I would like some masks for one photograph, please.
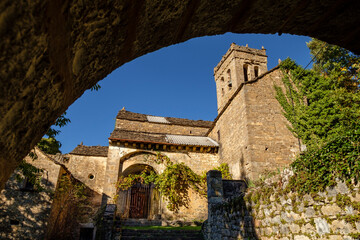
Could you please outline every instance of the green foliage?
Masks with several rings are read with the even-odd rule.
[[[308,193],[322,191],[328,186],[332,186],[336,183],[336,179],[340,179],[349,184],[353,181],[358,182],[360,169],[359,149],[360,125],[360,94],[359,87],[360,57],[344,49],[313,39],[308,45],[313,56],[314,65],[312,70],[305,70],[290,59],[283,61],[280,67],[284,75],[283,80],[284,86],[275,86],[276,97],[283,109],[283,114],[291,124],[289,128],[307,147],[307,151],[301,155],[293,162],[292,167],[295,173],[287,188],[302,193]]]
[[[217,170],[221,172],[222,174],[222,178],[224,179],[231,180],[232,178],[232,174],[231,176],[228,164],[224,163],[223,163],[218,167],[214,168],[214,170]]]
[[[346,182],[353,181],[358,182],[360,175],[360,128],[347,133],[346,135],[340,136],[329,142],[320,149],[312,149],[299,156],[291,165],[294,171],[294,175],[291,179],[287,187],[292,190],[301,193],[309,193],[313,192],[324,191],[327,186],[334,186],[336,183],[336,178]]]
[[[121,176],[116,184],[117,188],[120,190],[127,190],[137,182],[144,183],[154,183],[159,192],[167,199],[168,203],[167,208],[172,211],[177,212],[180,207],[187,207],[190,201],[189,194],[189,190],[192,189],[201,195],[206,197],[206,173],[199,175],[194,172],[190,167],[183,163],[174,163],[166,156],[158,152],[155,157],[147,157],[147,161],[151,160],[158,164],[164,164],[166,167],[162,173],[158,175],[151,169],[147,167],[139,173],[135,174],[130,174],[127,176]],[[225,179],[232,179],[229,169],[228,164],[221,164],[220,166],[214,169],[221,171]],[[115,201],[118,196],[117,194],[115,197]]]
[[[276,97],[283,109],[284,116],[288,119],[291,124],[289,128],[308,148],[319,147],[340,134],[356,127],[360,122],[360,96],[359,92],[353,92],[353,88],[347,89],[346,84],[340,83],[339,76],[331,75],[323,75],[311,70],[305,70],[295,64],[291,59],[286,59],[281,65],[284,75],[283,82],[285,87],[275,86],[276,93]],[[343,75],[340,81],[345,82]]]
[[[187,207],[190,201],[188,193],[191,187],[197,191],[200,192],[204,191],[204,187],[202,184],[200,176],[195,173],[187,166],[183,163],[177,164],[168,164],[164,172],[156,179],[155,183],[157,187],[162,194],[169,202],[167,206],[169,210],[177,212],[181,206]]]
[[[53,154],[60,153],[60,151],[61,143],[54,138],[50,137],[52,138],[42,138],[38,144],[37,145],[38,148],[44,152],[48,154]]]
[[[41,184],[41,177],[43,170],[35,167],[29,163],[28,163],[24,160],[22,160],[19,166],[19,169],[21,169],[21,173],[20,174],[16,174],[16,177],[17,181],[22,182],[26,179],[26,181],[30,182],[34,187],[34,190],[39,191],[43,191],[44,189],[42,185]]]

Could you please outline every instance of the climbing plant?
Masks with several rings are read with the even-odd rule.
[[[288,189],[302,193],[316,192],[325,190],[326,186],[333,186],[338,178],[350,184],[359,182],[360,162],[359,144],[360,128],[360,94],[359,87],[360,65],[360,57],[342,48],[313,39],[308,45],[313,56],[314,65],[312,70],[306,70],[288,58],[280,65],[283,75],[283,86],[275,86],[277,100],[282,107],[284,115],[290,123],[289,128],[308,148],[291,165],[295,175],[291,177]]]
[[[120,190],[127,190],[137,182],[146,183],[154,183],[156,188],[167,200],[168,202],[167,208],[172,211],[177,212],[182,207],[187,207],[190,201],[189,194],[189,190],[192,189],[202,196],[206,196],[206,172],[200,175],[195,173],[190,167],[183,163],[174,163],[166,156],[158,152],[154,158],[147,157],[147,161],[152,160],[158,164],[164,164],[166,167],[162,173],[157,175],[152,169],[146,168],[138,174],[130,174],[127,176],[121,176],[116,184],[117,188]],[[222,164],[217,168],[214,169],[221,171],[225,179],[231,179],[232,177],[229,171],[229,168],[227,164]]]

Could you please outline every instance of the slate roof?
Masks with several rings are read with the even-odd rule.
[[[212,121],[196,120],[192,120],[180,118],[167,117],[163,117],[170,123],[164,123],[167,124],[171,124],[185,126],[200,127],[209,128],[211,127],[213,123]],[[148,116],[152,116],[150,115],[149,115],[131,112],[123,109],[118,112],[116,119],[121,119],[137,121],[149,122],[147,115]],[[151,117],[155,117],[157,116],[153,116]]]
[[[134,142],[155,143],[162,144],[183,145],[198,146],[202,146],[217,147],[218,145],[216,142],[208,137],[200,136],[173,135],[160,133],[151,133],[132,131],[123,130],[119,129],[115,129],[112,133],[109,139],[112,140],[120,140]]]
[[[78,145],[77,147],[70,152],[70,154],[76,155],[95,156],[107,157],[108,153],[108,146],[92,146]]]
[[[165,134],[148,133],[144,132],[130,131],[118,129],[114,129],[109,138],[111,140],[125,140],[143,142],[145,142],[166,143],[165,136]]]

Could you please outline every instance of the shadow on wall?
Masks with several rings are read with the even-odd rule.
[[[4,190],[1,191],[0,198],[0,239],[43,239],[45,234],[46,226],[50,213],[52,200],[51,196],[52,194],[50,190],[54,188],[53,184],[44,178],[42,180],[42,186],[47,190],[39,192],[33,189],[31,185],[25,181],[19,182],[16,178],[16,171],[8,181],[5,186]]]
[[[208,219],[203,226],[203,232],[205,239],[212,240],[228,238],[241,239],[251,239],[256,240],[260,239],[255,230],[255,222],[252,216],[253,212],[251,206],[247,206],[244,197],[247,187],[245,181],[241,180],[222,180],[221,171],[210,171],[207,173],[208,199]]]
[[[81,225],[91,223],[92,227],[101,217],[101,202],[102,196],[89,188],[84,184],[76,179],[66,170],[62,168],[60,172],[56,190],[48,223],[47,231],[45,239],[81,239],[82,230],[86,230]]]

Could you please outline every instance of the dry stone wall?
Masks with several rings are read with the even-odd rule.
[[[270,180],[265,184],[258,188],[248,190],[245,195],[229,199],[219,198],[215,204],[210,204],[210,197],[209,200],[209,218],[206,227],[205,235],[207,239],[255,239],[274,240],[278,239],[287,240],[309,240],[313,239],[350,240],[360,239],[360,190],[359,185],[348,187],[344,182],[338,182],[336,186],[332,188],[327,188],[326,192],[320,192],[316,194],[301,196],[293,192],[285,193],[282,189],[286,186],[286,182],[281,182]],[[270,196],[264,198],[263,195]]]
[[[38,191],[25,188],[25,181],[18,181],[15,175],[22,174],[18,171],[16,171],[7,182],[4,189],[0,192],[0,239],[43,239],[47,226],[53,201],[52,195],[55,190],[60,169],[60,166],[49,160],[47,156],[40,151],[35,150],[38,159],[34,160],[29,157],[26,158],[27,162],[40,169],[43,169],[41,185],[45,190],[38,192]]]

